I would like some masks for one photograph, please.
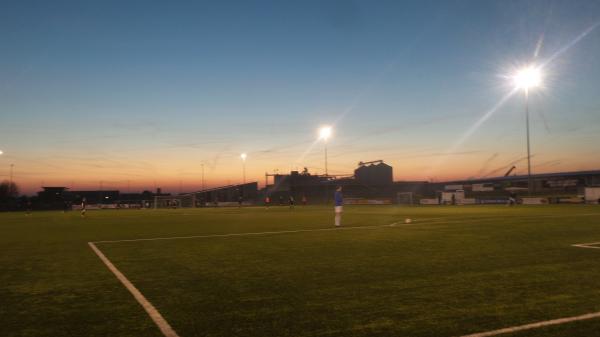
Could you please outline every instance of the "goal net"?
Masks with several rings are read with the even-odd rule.
[[[165,196],[154,196],[154,208],[157,209],[161,208],[164,209],[190,208],[197,207],[196,202],[196,198],[195,194],[191,194],[187,195]]]
[[[413,205],[413,193],[411,192],[398,192],[397,195],[397,203],[400,205]]]

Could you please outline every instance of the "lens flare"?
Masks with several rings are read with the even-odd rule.
[[[541,72],[539,68],[532,66],[527,67],[520,70],[513,76],[513,81],[516,88],[528,90],[530,88],[536,87],[540,86],[542,79]]]
[[[329,126],[323,126],[319,131],[319,138],[325,140],[325,141],[332,136],[332,128]]]

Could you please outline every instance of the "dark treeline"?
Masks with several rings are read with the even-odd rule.
[[[30,198],[24,196],[20,196],[20,189],[16,183],[5,180],[0,183],[0,211],[21,210],[26,209],[31,202]]]

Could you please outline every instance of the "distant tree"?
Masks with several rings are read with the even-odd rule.
[[[5,180],[0,183],[0,199],[16,198],[19,194],[19,188],[17,184],[13,182],[12,183],[6,180]]]

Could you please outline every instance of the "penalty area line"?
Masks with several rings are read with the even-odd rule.
[[[158,327],[165,337],[180,337],[159,312],[145,297],[126,277],[126,276],[117,269],[114,265],[96,246],[93,242],[87,242],[90,247],[97,255],[100,259],[117,278],[133,296],[146,312]]]

